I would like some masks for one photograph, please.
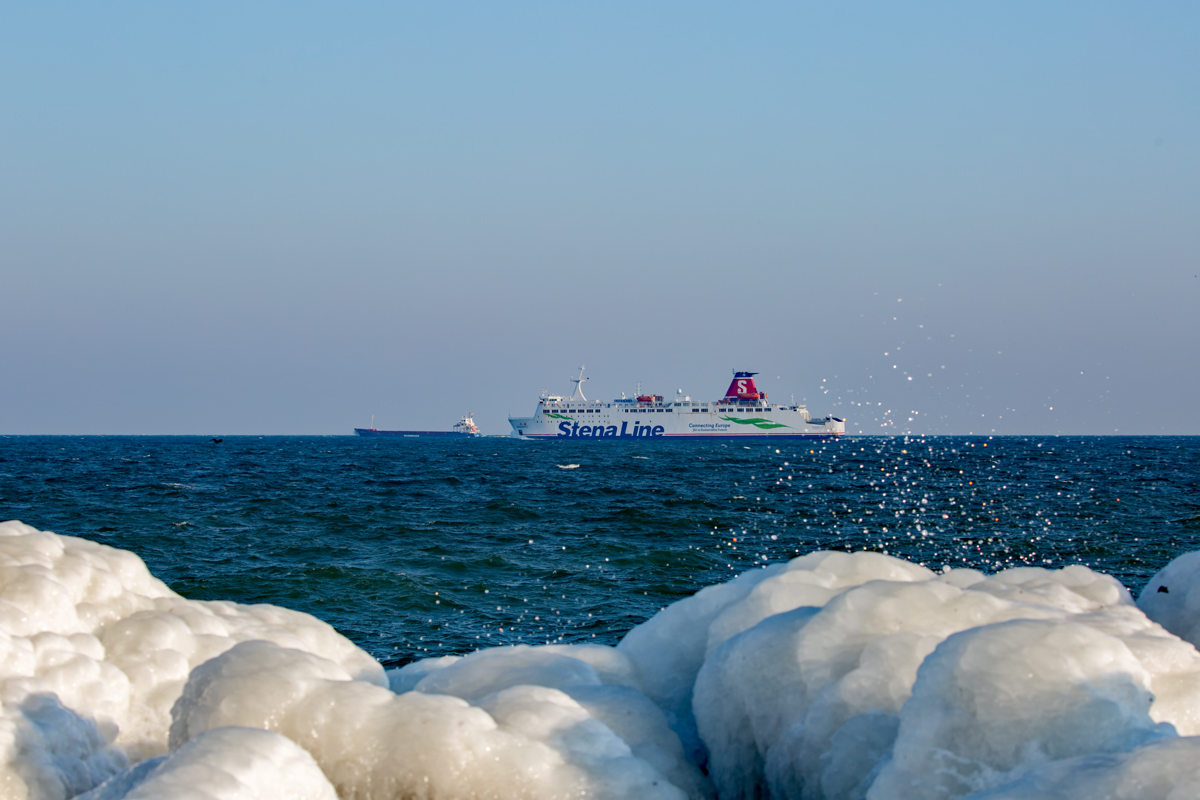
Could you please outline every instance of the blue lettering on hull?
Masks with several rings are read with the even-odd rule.
[[[649,437],[661,437],[665,435],[665,427],[661,425],[649,426],[642,426],[636,421],[631,432],[628,428],[628,422],[623,420],[619,433],[615,425],[605,426],[601,425],[591,426],[564,421],[558,425],[558,438],[626,438]]]

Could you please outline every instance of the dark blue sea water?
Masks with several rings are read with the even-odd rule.
[[[362,439],[353,437],[228,437],[218,444],[200,437],[0,437],[0,517],[134,551],[174,590],[189,598],[277,604],[315,614],[388,664],[497,644],[590,641],[610,644],[668,603],[748,569],[818,549],[881,550],[936,568],[951,564],[991,571],[1017,565],[1059,567],[1078,562],[1114,575],[1136,594],[1148,577],[1180,553],[1200,548],[1200,437],[860,437],[831,442],[529,442],[498,438],[447,441]]]

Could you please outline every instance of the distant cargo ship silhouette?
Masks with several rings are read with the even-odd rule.
[[[355,435],[367,437],[405,437],[422,438],[427,437],[450,438],[465,438],[478,437],[482,435],[473,420],[472,413],[468,412],[450,431],[396,431],[380,430],[373,428],[354,428]]]

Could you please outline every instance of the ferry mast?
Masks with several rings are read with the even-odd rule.
[[[569,380],[575,384],[575,388],[569,400],[574,400],[577,394],[580,400],[586,401],[586,398],[583,393],[582,388],[582,383],[590,378],[583,378],[584,365],[580,365],[580,372],[578,377],[570,377]]]

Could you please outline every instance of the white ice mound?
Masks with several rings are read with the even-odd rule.
[[[923,567],[877,553],[818,552],[740,575],[727,583],[704,588],[692,597],[676,602],[628,633],[617,648],[635,664],[647,695],[662,706],[691,756],[703,765],[705,755],[692,712],[692,689],[705,657],[726,639],[773,615],[803,606],[820,606],[846,588],[872,580],[918,581],[931,579],[933,573]]]
[[[1176,635],[1200,647],[1200,551],[1183,554],[1176,558],[1151,578],[1138,598],[1137,605],[1149,617]]]
[[[265,730],[229,727],[210,731],[168,755],[147,759],[81,796],[79,800],[263,800],[337,800],[336,793],[309,753],[285,737]]]
[[[380,665],[327,624],[305,614],[271,606],[244,606],[226,602],[196,602],[179,597],[151,575],[136,555],[84,540],[42,532],[16,521],[0,523],[0,796],[7,798],[68,798],[88,789],[133,762],[166,751],[171,709],[193,668],[242,641],[265,640],[296,649],[321,653],[357,679],[382,684],[387,682]]]
[[[1119,639],[1080,622],[1020,620],[966,630],[949,638],[922,664],[913,692],[900,713],[899,731],[890,758],[867,794],[867,798],[901,798],[954,797],[1002,785],[1036,765],[1088,754],[1125,752],[1156,738],[1175,736],[1172,726],[1152,720],[1151,674]]]
[[[968,795],[969,800],[1134,800],[1189,800],[1200,796],[1200,772],[1195,766],[1200,760],[1200,737],[1161,739],[1126,753],[1085,756],[1058,762],[1033,770],[1022,778],[999,789]]]
[[[685,753],[678,736],[673,732],[663,711],[643,693],[632,663],[615,648],[593,645],[550,645],[539,647],[518,646],[479,651],[462,658],[448,657],[423,660],[388,673],[393,688],[401,687],[425,693],[451,695],[491,709],[489,698],[518,686],[536,686],[560,690],[623,741],[634,756],[648,763],[690,797],[706,797],[712,794],[711,785]]]
[[[308,749],[342,798],[428,797],[433,798],[488,797],[564,798],[573,796],[682,800],[688,796],[645,760],[635,756],[627,743],[563,690],[521,682],[477,698],[478,706],[453,696],[412,691],[401,694],[351,678],[340,667],[313,654],[289,650],[267,642],[244,642],[195,670],[174,710],[170,745],[180,747],[206,731],[232,725],[264,728],[279,732]]]
[[[1140,614],[1119,582],[1077,565],[1056,571],[1021,567],[990,576],[968,569],[939,574],[879,554],[814,553],[779,567],[764,569],[670,607],[627,637],[620,647],[644,672],[649,664],[658,683],[651,688],[686,737],[689,720],[679,701],[689,695],[709,774],[721,798],[849,798],[954,797],[1003,785],[1036,765],[1096,752],[1122,752],[1157,737],[1200,733],[1200,653]],[[973,641],[976,661],[951,658],[955,634]],[[943,670],[922,684],[917,676],[939,664]],[[1050,633],[1034,637],[1026,626]],[[1016,756],[1005,748],[1020,744]]]

